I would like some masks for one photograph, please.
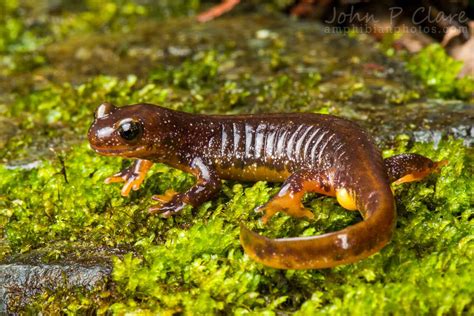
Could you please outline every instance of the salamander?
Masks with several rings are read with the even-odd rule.
[[[137,191],[153,163],[163,163],[192,174],[197,178],[196,182],[188,191],[181,193],[170,191],[152,198],[159,202],[150,208],[150,214],[160,213],[164,218],[176,214],[187,205],[197,207],[217,194],[221,186],[221,180],[256,181],[282,182],[279,192],[257,210],[263,213],[262,221],[267,222],[276,212],[283,212],[291,216],[313,218],[313,213],[302,204],[301,200],[305,193],[317,193],[335,197],[343,209],[360,211],[363,221],[341,230],[317,236],[276,239],[269,239],[254,232],[241,225],[241,243],[246,253],[253,259],[267,266],[282,269],[305,269],[328,268],[357,261],[376,253],[390,241],[396,221],[396,210],[390,182],[400,183],[420,180],[432,172],[437,171],[445,162],[435,162],[418,154],[405,154],[383,159],[369,134],[354,122],[331,115],[300,113],[246,115],[209,115],[185,113],[150,104],[139,104],[117,107],[109,103],[102,103],[97,109],[88,136],[91,148],[101,155],[118,156],[135,159],[129,167],[106,179],[105,183],[124,182],[121,194],[126,197],[132,189]]]

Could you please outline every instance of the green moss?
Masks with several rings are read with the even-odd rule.
[[[462,68],[463,64],[461,61],[457,61],[450,57],[439,44],[433,44],[428,46],[411,58],[407,66],[409,70],[425,84],[434,96],[444,98],[455,98],[468,99],[472,97],[474,93],[474,78],[468,77],[458,78],[458,75]]]
[[[52,242],[65,241],[70,243],[85,242],[100,245],[134,245],[134,251],[114,261],[113,279],[117,285],[112,296],[95,294],[92,299],[79,292],[62,296],[61,292],[46,294],[52,301],[42,309],[52,311],[62,306],[59,301],[77,304],[78,310],[87,310],[99,304],[103,311],[109,310],[119,314],[133,311],[203,313],[230,312],[234,313],[290,311],[346,314],[387,313],[404,314],[451,313],[460,314],[472,308],[474,243],[472,224],[472,154],[458,140],[440,143],[437,149],[430,144],[416,144],[409,149],[402,142],[398,149],[387,151],[387,155],[408,150],[427,155],[435,159],[449,159],[450,163],[437,175],[431,175],[428,181],[395,187],[399,214],[398,226],[392,243],[378,254],[356,264],[320,271],[280,271],[266,268],[252,261],[242,253],[238,238],[240,221],[272,237],[312,235],[342,228],[359,220],[356,214],[341,209],[332,198],[311,198],[306,201],[315,211],[315,221],[296,220],[280,214],[266,227],[261,226],[253,209],[267,200],[276,190],[263,182],[250,185],[227,183],[217,199],[206,203],[191,214],[189,209],[181,216],[166,220],[146,216],[145,211],[151,192],[161,192],[170,187],[181,190],[190,185],[191,177],[158,165],[144,187],[129,199],[120,198],[118,186],[107,186],[102,183],[103,178],[120,167],[119,160],[100,157],[90,152],[85,143],[64,156],[68,182],[64,179],[61,162],[44,160],[35,171],[0,169],[0,190],[5,193],[1,217],[10,252],[25,252]],[[55,256],[68,255],[60,252]]]
[[[200,89],[202,86],[216,78],[220,62],[223,62],[225,56],[218,56],[217,51],[208,51],[196,55],[191,59],[185,61],[178,67],[170,67],[167,69],[162,69],[156,70],[151,74],[150,79],[154,81],[168,83],[174,86],[184,89]]]

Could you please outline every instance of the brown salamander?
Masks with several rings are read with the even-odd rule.
[[[445,162],[434,162],[427,158],[416,154],[405,154],[392,157],[384,160],[368,134],[355,123],[335,116],[303,113],[247,115],[203,115],[180,112],[149,104],[140,104],[118,107],[105,102],[96,109],[95,118],[88,134],[91,147],[100,154],[126,157],[136,159],[131,166],[113,176],[106,179],[106,183],[125,182],[122,191],[122,196],[127,196],[132,189],[137,190],[154,162],[160,162],[193,174],[198,180],[187,192],[181,193],[167,191],[165,195],[157,195],[152,198],[161,202],[151,207],[150,212],[169,216],[177,213],[187,205],[197,206],[210,199],[219,191],[222,179],[257,181],[283,182],[280,191],[258,210],[264,212],[263,221],[268,221],[275,213],[280,211],[295,217],[313,217],[313,213],[304,207],[301,200],[305,192],[313,192],[336,197],[341,206],[349,210],[359,210],[364,220],[339,231],[311,237],[271,239],[259,235],[241,226],[241,243],[246,253],[255,260],[271,267],[286,269],[326,268],[349,263],[365,258],[378,251],[390,241],[396,220],[396,212],[390,182],[400,183],[419,180],[440,167]]]

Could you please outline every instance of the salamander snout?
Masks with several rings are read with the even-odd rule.
[[[99,105],[94,113],[94,120],[88,132],[88,139],[92,148],[98,151],[98,149],[109,144],[114,132],[113,124],[113,120],[106,118],[110,115],[114,113],[117,108],[112,104],[106,102]]]

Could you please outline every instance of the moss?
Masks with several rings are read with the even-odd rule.
[[[403,104],[419,97],[418,91],[397,81],[364,73],[361,59],[352,58],[347,68],[362,75],[332,75],[339,65],[314,65],[310,55],[302,57],[290,51],[293,44],[277,32],[263,30],[253,36],[248,48],[228,41],[192,47],[189,55],[175,62],[156,64],[150,72],[124,76],[96,75],[84,81],[49,82],[23,86],[1,101],[1,114],[18,126],[19,131],[0,151],[0,262],[41,250],[41,262],[56,262],[104,255],[103,247],[121,251],[108,253],[113,263],[112,280],[89,292],[79,289],[46,291],[34,299],[22,312],[85,314],[89,313],[190,314],[283,314],[295,312],[299,314],[469,314],[474,312],[472,300],[474,290],[472,261],[474,253],[472,222],[473,152],[458,140],[443,140],[436,146],[431,143],[412,143],[402,135],[383,152],[385,156],[411,151],[451,162],[439,174],[430,176],[427,181],[395,187],[399,217],[394,240],[379,253],[358,263],[326,270],[308,271],[282,271],[266,268],[252,261],[243,253],[239,243],[239,224],[243,222],[254,230],[271,237],[314,235],[343,228],[361,220],[359,214],[341,209],[334,198],[307,196],[304,202],[316,212],[314,221],[297,220],[278,213],[266,227],[262,225],[254,208],[268,200],[280,186],[261,182],[252,184],[227,181],[218,197],[194,210],[188,208],[179,216],[167,220],[146,215],[151,195],[164,192],[168,187],[182,192],[192,184],[193,177],[160,164],[154,166],[142,188],[126,199],[119,196],[120,185],[105,185],[102,180],[130,162],[98,156],[89,149],[85,136],[94,108],[106,99],[120,105],[144,101],[190,112],[219,113],[306,111],[351,115],[347,104],[363,103],[375,97],[376,104]],[[8,44],[3,46],[2,57],[34,56],[31,51],[15,50],[29,31],[39,47],[74,36],[74,32],[106,34],[113,32],[129,33],[135,26],[138,17],[159,17],[190,14],[200,6],[197,1],[159,2],[168,9],[155,13],[154,8],[127,1],[107,1],[105,5],[118,10],[97,20],[84,18],[86,11],[97,13],[99,8],[88,2],[73,9],[63,8],[58,26],[48,25],[45,37],[23,23],[18,33],[9,30]],[[18,19],[20,5],[8,0],[10,18]],[[241,58],[243,48],[250,58]]]
[[[474,78],[468,77],[458,78],[458,75],[462,68],[463,63],[450,57],[439,44],[433,44],[428,46],[418,53],[411,57],[407,66],[409,70],[423,82],[428,88],[433,96],[444,98],[456,98],[467,99],[472,98],[474,91]]]
[[[472,262],[474,246],[472,236],[472,153],[458,141],[450,140],[435,148],[430,144],[417,144],[409,147],[402,141],[399,146],[386,151],[386,155],[408,151],[418,152],[436,159],[450,159],[449,165],[425,182],[397,187],[398,226],[392,243],[378,254],[362,262],[329,270],[313,271],[279,271],[262,267],[243,255],[238,238],[240,221],[271,236],[311,235],[342,228],[359,220],[358,216],[340,209],[332,198],[311,198],[306,201],[315,211],[316,221],[296,220],[280,214],[266,227],[262,227],[253,209],[268,199],[277,189],[263,182],[249,185],[227,182],[219,198],[206,203],[191,214],[189,209],[181,216],[166,220],[146,216],[145,212],[151,192],[163,192],[168,186],[181,190],[190,185],[190,177],[164,166],[157,166],[144,187],[129,199],[120,198],[117,186],[105,186],[102,182],[105,176],[120,168],[120,160],[100,157],[90,152],[85,143],[64,154],[67,182],[59,160],[43,160],[36,170],[8,169],[3,166],[0,170],[0,188],[5,194],[1,216],[8,243],[7,253],[25,252],[58,241],[73,243],[87,241],[97,245],[133,245],[134,251],[114,261],[113,279],[117,285],[112,296],[85,299],[82,294],[69,293],[66,301],[59,293],[47,295],[53,301],[42,308],[52,311],[60,305],[53,296],[64,302],[79,299],[81,309],[94,308],[99,300],[103,311],[108,310],[120,314],[126,311],[173,312],[199,311],[203,313],[228,312],[232,313],[291,311],[327,313],[347,313],[364,314],[368,311],[388,313],[461,313],[472,307]],[[60,252],[56,256],[68,255]]]
[[[22,308],[19,303],[17,309],[22,311],[20,313],[29,315],[38,313],[38,311],[43,311],[53,315],[80,315],[103,314],[108,310],[108,304],[105,304],[106,299],[110,299],[111,295],[106,283],[102,281],[102,284],[98,285],[92,290],[87,291],[82,288],[56,288],[54,291],[49,289],[38,295],[36,297],[28,306]],[[17,306],[11,304],[12,310]]]

